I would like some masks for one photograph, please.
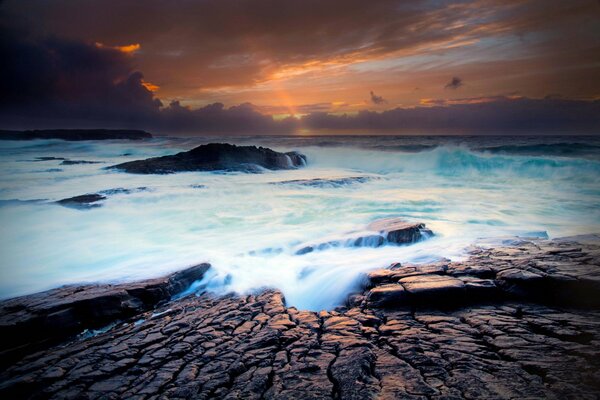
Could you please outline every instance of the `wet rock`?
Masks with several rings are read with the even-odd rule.
[[[281,185],[279,184],[292,185],[325,188],[335,188],[342,187],[359,183],[365,183],[376,178],[366,176],[358,176],[354,177],[348,177],[333,179],[328,179],[318,178],[312,179],[292,180],[276,182],[271,182],[273,184]]]
[[[35,160],[31,160],[36,162],[39,161],[50,161],[59,160],[63,161],[68,159],[61,157],[55,157],[50,156],[46,157],[36,157]]]
[[[399,284],[383,284],[385,285],[378,286],[370,290],[367,297],[368,302],[376,307],[382,307],[392,305],[396,305],[396,306],[405,304],[408,298],[407,292],[403,286]]]
[[[147,187],[137,187],[135,188],[116,188],[104,190],[100,191],[99,193],[103,195],[108,195],[108,196],[112,195],[127,194],[149,191],[150,189]]]
[[[279,153],[267,148],[252,146],[239,146],[221,143],[213,143],[199,146],[189,151],[167,156],[150,158],[145,160],[130,161],[110,167],[131,173],[144,174],[167,174],[185,171],[218,171],[216,170],[251,172],[259,172],[259,167],[274,170],[299,168],[306,165],[306,157],[298,152]]]
[[[60,165],[71,165],[90,164],[99,164],[103,162],[96,161],[76,160],[65,160],[61,162]]]
[[[88,328],[98,328],[120,319],[131,317],[151,308],[188,288],[195,281],[201,279],[209,268],[210,264],[201,264],[172,274],[166,277],[127,284],[111,285],[67,286],[36,294],[7,300],[0,302],[0,335],[3,339],[0,343],[0,353],[5,355],[18,354],[30,348],[36,348],[41,342],[63,340]]]
[[[207,293],[167,302],[93,336],[61,343],[40,345],[35,353],[22,354],[6,362],[3,354],[0,370],[0,397],[5,398],[200,398],[354,399],[373,398],[434,399],[597,398],[600,391],[600,307],[576,307],[560,294],[587,287],[586,296],[600,297],[600,289],[590,284],[598,277],[600,238],[580,245],[564,241],[520,242],[517,247],[481,248],[461,263],[445,262],[423,265],[395,265],[389,270],[374,272],[369,286],[349,306],[317,313],[286,306],[282,293],[271,289],[248,295],[213,296]],[[0,316],[30,312],[24,304],[36,302],[41,309],[82,294],[73,294],[59,300],[47,295],[15,304],[1,303]],[[560,302],[557,306],[544,297],[518,297],[508,292],[508,281],[533,290],[540,285]],[[458,294],[472,300],[454,304],[451,300]],[[60,314],[68,306],[47,311]],[[68,321],[68,311],[57,319]],[[112,304],[106,298],[102,307]],[[495,292],[497,296],[479,297]]]
[[[151,134],[147,132],[139,130],[121,130],[99,129],[57,129],[55,130],[34,130],[16,131],[0,130],[0,140],[23,140],[46,139],[60,139],[68,141],[101,140],[139,140],[152,138]]]
[[[63,199],[56,202],[56,203],[61,205],[67,207],[82,209],[88,209],[101,206],[97,203],[107,198],[100,194],[95,193],[89,194],[81,195]]]
[[[428,238],[434,234],[421,223],[408,223],[398,219],[390,219],[388,220],[381,220],[370,224],[367,228],[368,231],[378,231],[378,234],[363,234],[359,236],[357,233],[349,233],[348,236],[337,240],[331,240],[322,243],[306,245],[299,248],[295,253],[297,255],[303,255],[314,251],[340,247],[379,247],[388,243],[395,244],[410,244]]]
[[[426,229],[424,223],[407,222],[400,218],[389,218],[375,221],[368,225],[367,230],[376,231],[384,234],[387,240],[392,243],[402,244],[413,243],[433,235],[433,233],[428,229]]]
[[[57,201],[56,203],[66,207],[81,209],[85,210],[102,206],[100,202],[107,199],[107,196],[123,194],[129,194],[139,192],[148,191],[148,187],[138,187],[133,189],[122,188],[118,188],[103,190],[97,193],[87,194],[64,199]]]

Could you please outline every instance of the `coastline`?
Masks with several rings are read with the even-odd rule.
[[[71,311],[78,300],[105,317],[72,325],[57,323],[66,333],[52,341],[16,345],[10,363],[2,366],[0,392],[11,397],[80,398],[164,397],[169,398],[371,398],[436,398],[593,397],[600,392],[597,376],[600,345],[600,235],[585,235],[568,238],[545,240],[516,239],[505,246],[488,249],[474,247],[467,261],[417,265],[397,265],[368,274],[362,292],[349,296],[347,305],[330,311],[312,312],[286,307],[283,295],[273,288],[249,295],[214,296],[208,293],[168,300],[191,284],[186,273],[161,279],[111,287],[91,286],[65,295],[59,309],[41,308],[36,311],[37,320],[66,315],[73,319],[86,314]],[[0,302],[3,333],[11,329],[16,337],[26,338],[31,325],[14,323],[27,316],[27,304],[46,303],[61,290],[74,290],[69,287]],[[84,329],[98,329],[101,325],[109,328],[95,335],[75,336]],[[2,353],[10,356],[9,341],[4,340]],[[136,303],[122,294],[151,300]],[[209,268],[202,267],[194,272],[201,275]],[[108,305],[117,303],[120,314]]]

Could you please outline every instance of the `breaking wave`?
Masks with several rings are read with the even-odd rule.
[[[209,141],[226,141],[222,138],[160,138],[146,142],[76,142],[44,141],[0,143],[0,253],[0,298],[12,297],[71,283],[94,282],[117,282],[153,277],[206,261],[214,265],[208,277],[195,286],[219,293],[252,291],[266,286],[282,289],[289,305],[314,310],[336,307],[360,282],[361,273],[397,262],[424,262],[442,258],[461,259],[465,248],[480,238],[514,235],[560,236],[600,231],[600,161],[589,155],[597,150],[594,140],[564,151],[573,141],[546,138],[506,145],[493,138],[409,138],[363,137],[358,139],[278,137],[226,138],[228,142],[268,146],[281,151],[299,150],[308,157],[308,166],[299,170],[269,171],[259,174],[197,172],[168,175],[134,175],[103,169],[108,165],[141,158],[171,154]],[[344,243],[350,232],[362,232],[371,221],[389,216],[424,222],[436,236],[411,246],[384,245],[380,247],[326,246],[299,256],[297,250],[314,243]],[[89,193],[106,194],[99,207],[84,210],[61,207],[56,200]],[[99,164],[60,165],[62,159],[103,161]]]

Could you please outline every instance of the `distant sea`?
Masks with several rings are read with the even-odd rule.
[[[8,298],[73,283],[118,282],[158,276],[208,260],[214,266],[201,285],[219,294],[234,291],[242,294],[268,286],[282,290],[289,306],[312,310],[329,309],[342,303],[346,295],[357,287],[363,272],[395,262],[416,263],[445,258],[460,260],[470,244],[492,245],[510,236],[553,237],[600,232],[600,138],[572,136],[496,136],[231,136],[183,138],[161,137],[141,142],[119,141],[66,142],[58,140],[0,141],[0,298]],[[279,151],[297,150],[307,156],[308,166],[298,170],[268,171],[259,174],[194,172],[165,175],[133,175],[104,168],[121,162],[176,153],[210,141],[266,146]],[[410,246],[387,246],[375,248],[332,247],[302,255],[295,254],[302,246],[340,240],[364,231],[369,221],[396,216],[411,221],[423,221],[436,235],[432,238]],[[64,207],[53,203],[68,196],[104,192],[107,197],[101,206],[84,210]],[[67,163],[50,157],[98,163]]]

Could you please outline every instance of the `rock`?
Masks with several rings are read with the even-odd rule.
[[[70,165],[89,164],[99,164],[103,162],[96,161],[76,160],[65,160],[61,162],[60,165]]]
[[[123,188],[118,188],[103,190],[97,193],[81,195],[68,198],[57,201],[56,203],[64,206],[84,210],[99,207],[102,205],[97,203],[105,199],[106,201],[108,195],[129,194],[139,192],[148,191],[148,187],[139,187],[131,189]]]
[[[106,199],[104,195],[93,193],[95,194],[88,194],[76,196],[60,200],[55,203],[68,207],[82,209],[87,209],[101,206],[95,203]]]
[[[267,148],[252,146],[239,146],[222,143],[213,143],[199,146],[189,151],[167,156],[127,162],[110,167],[131,173],[144,174],[166,174],[185,171],[218,171],[216,170],[251,172],[257,172],[259,167],[274,170],[299,168],[306,165],[306,157],[298,152],[279,153]]]
[[[387,243],[400,244],[409,244],[429,237],[434,234],[421,223],[410,223],[402,221],[399,219],[390,219],[388,220],[382,220],[371,223],[366,229],[370,231],[377,230],[380,234],[364,234],[360,236],[355,232],[348,233],[346,237],[317,244],[304,245],[295,252],[296,256],[310,253],[316,250],[324,250],[337,247],[379,247]]]
[[[583,246],[554,241],[522,242],[515,247],[480,249],[459,263],[448,262],[420,265],[394,265],[391,270],[374,271],[372,283],[347,306],[328,311],[314,312],[287,307],[280,291],[265,290],[251,294],[216,296],[206,293],[199,296],[188,296],[155,305],[151,311],[137,311],[134,317],[87,336],[58,344],[48,341],[17,355],[0,351],[0,397],[5,398],[143,398],[204,399],[210,398],[343,399],[381,398],[432,399],[597,398],[600,391],[600,305],[569,303],[574,290],[596,299],[600,298],[600,287],[592,285],[598,277],[600,261],[600,237]],[[26,318],[32,307],[54,317],[58,327],[74,316],[68,307],[58,307],[78,296],[107,295],[86,313],[109,316],[112,303],[109,288],[97,286],[94,293],[88,288],[58,296],[46,294],[29,296],[11,305],[10,301],[0,302],[0,320]],[[521,283],[524,291],[541,287],[550,293],[545,297],[516,297],[506,291],[508,282]],[[457,294],[471,300],[457,304],[452,301]],[[144,303],[142,298],[128,305],[132,310]],[[162,290],[149,290],[151,300]],[[149,284],[148,290],[162,286]],[[490,268],[483,275],[480,267]],[[558,306],[548,303],[550,296]]]
[[[370,290],[367,296],[367,301],[375,307],[381,307],[391,305],[401,305],[406,303],[408,296],[406,291],[402,285],[398,284],[383,284],[385,285],[378,286]]]
[[[432,231],[424,227],[426,226],[422,223],[407,222],[399,218],[389,218],[375,221],[368,225],[367,230],[376,231],[384,234],[388,242],[399,244],[413,243],[433,235]]]
[[[375,178],[367,176],[357,176],[355,177],[349,177],[333,179],[328,179],[318,178],[312,179],[292,180],[276,182],[271,182],[271,184],[277,184],[294,185],[325,188],[334,188],[346,186],[359,183],[364,183],[369,181],[375,179]]]
[[[459,279],[448,276],[434,275],[418,275],[400,279],[399,283],[406,289],[410,296],[411,302],[418,304],[425,303],[436,302],[441,305],[445,304],[451,304],[464,301],[465,289],[465,284]]]
[[[162,301],[168,300],[173,296],[184,291],[194,282],[201,279],[209,268],[210,264],[201,264],[172,274],[166,277],[127,284],[109,285],[67,286],[28,296],[20,297],[0,302],[0,335],[3,339],[0,343],[0,354],[18,353],[29,346],[34,348],[41,342],[63,340],[88,328],[98,328],[120,319],[131,317],[153,307]]]
[[[60,139],[68,141],[101,140],[139,140],[152,138],[151,134],[147,132],[139,130],[120,130],[98,129],[58,129],[56,130],[36,130],[16,131],[0,130],[0,140],[23,140],[46,139]]]
[[[149,187],[138,187],[134,188],[116,188],[104,190],[100,191],[99,193],[103,195],[111,195],[128,194],[149,191]]]
[[[66,158],[60,157],[54,157],[51,156],[47,157],[36,157],[35,160],[30,160],[34,162],[48,161],[63,160],[67,160]]]

